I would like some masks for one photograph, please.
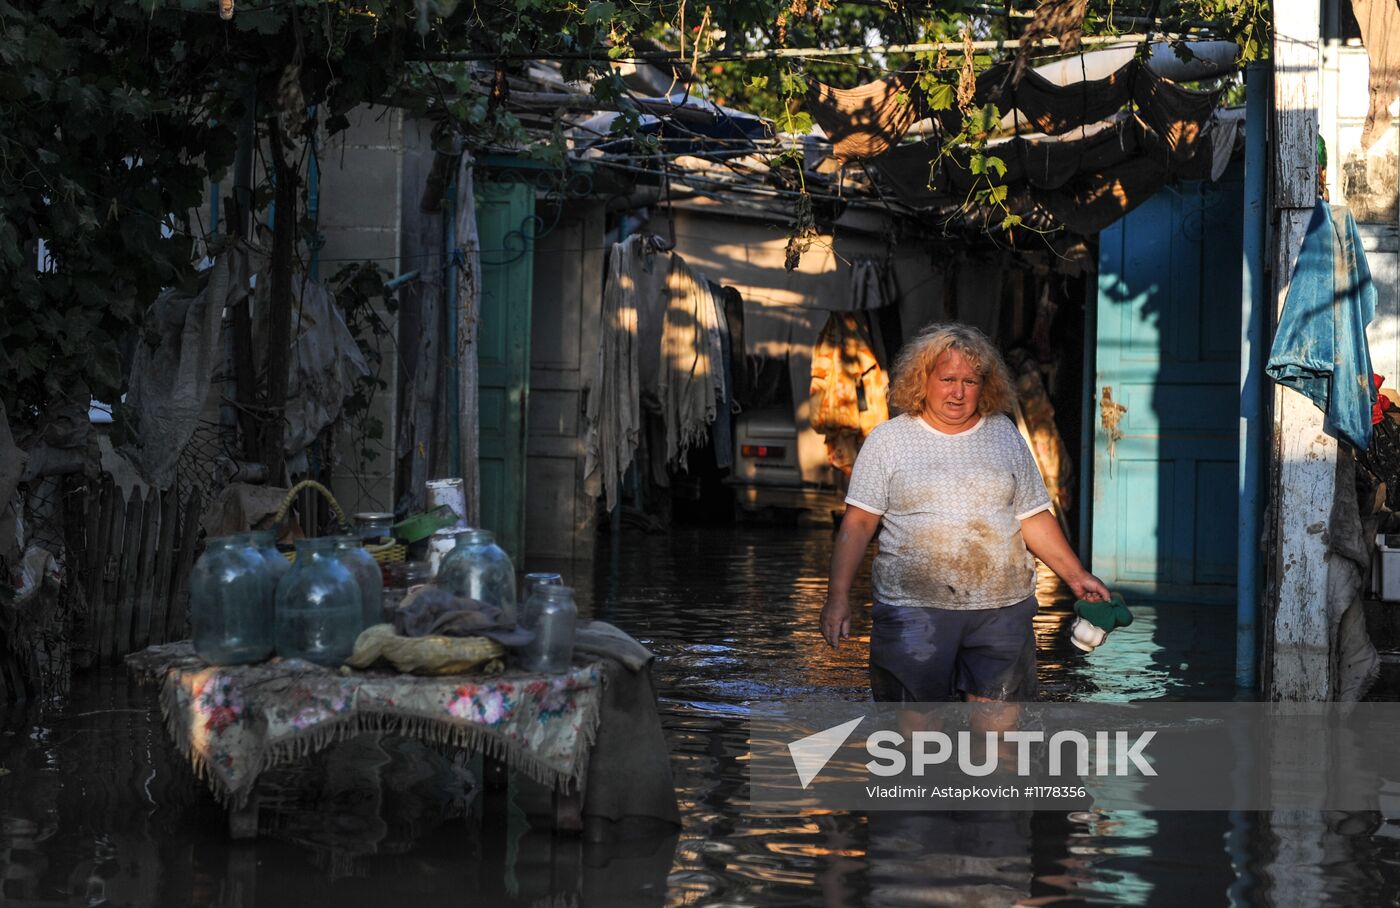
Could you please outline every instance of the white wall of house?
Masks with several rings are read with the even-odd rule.
[[[1328,150],[1327,184],[1331,203],[1349,205],[1359,224],[1368,260],[1378,292],[1378,311],[1368,333],[1374,370],[1385,376],[1389,387],[1400,387],[1400,248],[1398,198],[1397,164],[1400,160],[1400,117],[1368,152],[1361,149],[1361,134],[1368,107],[1369,61],[1365,48],[1355,39],[1332,38],[1322,44],[1321,102],[1319,106],[1320,131]],[[1400,104],[1394,104],[1391,111],[1400,113]]]

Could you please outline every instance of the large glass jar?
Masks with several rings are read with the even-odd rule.
[[[193,645],[196,653],[207,662],[218,665],[233,665],[259,662],[271,656],[274,648],[274,616],[269,589],[270,580],[263,559],[245,537],[231,536],[210,539],[190,574],[190,599]]]
[[[282,552],[276,548],[276,533],[271,530],[255,530],[246,534],[254,547],[263,558],[267,566],[271,581],[272,588],[269,594],[275,594],[275,590],[282,577],[290,570],[291,564]]]
[[[572,588],[556,585],[541,585],[536,588],[531,598],[531,603],[538,602],[537,616],[533,640],[525,647],[524,662],[526,670],[543,673],[562,673],[571,667],[577,612]]]
[[[547,585],[563,585],[562,577],[559,573],[547,572],[534,572],[525,574],[520,600],[521,604],[519,622],[522,628],[533,630],[538,620],[538,609],[544,599],[535,599],[534,594],[537,587]]]
[[[340,666],[352,652],[363,623],[363,604],[360,590],[353,574],[338,558],[336,537],[321,537],[296,541],[296,562],[279,585],[276,597],[276,652],[282,658],[299,658],[330,667]]]
[[[336,536],[336,554],[354,576],[359,587],[362,607],[361,613],[362,623],[361,629],[383,622],[383,580],[381,566],[362,546],[359,536]]]
[[[468,529],[457,533],[455,547],[444,556],[437,575],[436,584],[458,596],[469,598],[501,608],[505,621],[513,623],[516,619],[516,596],[514,567],[508,555],[495,544],[493,533],[479,529]]]

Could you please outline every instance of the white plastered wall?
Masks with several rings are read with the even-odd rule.
[[[1368,107],[1369,63],[1365,48],[1353,39],[1349,42],[1331,40],[1323,44],[1322,99],[1319,114],[1321,132],[1328,151],[1327,184],[1331,203],[1349,205],[1357,218],[1378,295],[1377,315],[1367,331],[1375,371],[1385,376],[1387,387],[1400,387],[1400,240],[1397,236],[1397,162],[1400,158],[1400,104],[1391,105],[1397,119],[1368,152],[1361,151],[1361,134]]]

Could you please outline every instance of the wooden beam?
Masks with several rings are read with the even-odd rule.
[[[1270,607],[1272,641],[1267,690],[1272,699],[1310,701],[1329,700],[1335,692],[1329,669],[1329,623],[1327,617],[1327,528],[1332,508],[1337,452],[1336,441],[1323,432],[1323,415],[1313,403],[1294,390],[1274,386],[1275,513],[1275,582]],[[1281,313],[1301,245],[1318,196],[1316,149],[1319,122],[1320,80],[1320,7],[1317,0],[1276,0],[1274,7],[1274,109],[1272,142],[1274,153],[1274,311]]]

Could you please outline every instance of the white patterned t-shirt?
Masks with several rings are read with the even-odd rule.
[[[958,434],[943,433],[916,416],[900,415],[875,428],[864,442],[853,469],[846,503],[882,517],[878,550],[872,570],[875,599],[888,605],[953,609],[1003,608],[1024,601],[1035,590],[1035,564],[1022,539],[1020,521],[1050,507],[1049,497],[1030,450],[1010,419],[1000,413],[983,416],[975,427]]]

